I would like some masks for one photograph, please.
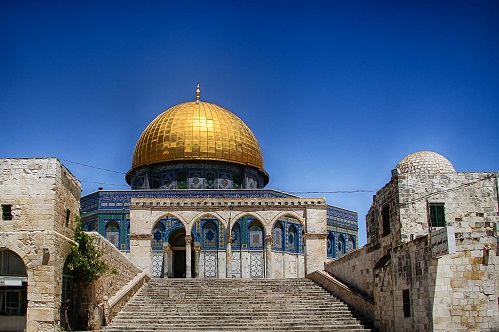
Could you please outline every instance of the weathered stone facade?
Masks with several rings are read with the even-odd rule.
[[[401,173],[396,169],[390,182],[377,192],[373,199],[373,203],[366,217],[368,233],[367,245],[343,257],[325,264],[325,269],[333,278],[333,282],[324,276],[315,276],[319,283],[334,284],[330,289],[339,289],[342,283],[350,292],[345,291],[339,296],[373,318],[381,331],[496,331],[499,327],[499,314],[497,300],[499,296],[499,264],[497,244],[498,212],[498,173],[457,173],[445,163],[439,163],[446,166],[446,172],[423,172]],[[445,226],[455,231],[455,238],[456,252],[432,258],[431,229],[435,229],[429,207],[433,204],[438,204],[445,208]],[[359,296],[367,301],[359,301]]]
[[[78,214],[79,208],[80,185],[78,180],[55,158],[34,158],[32,159],[0,159],[0,202],[3,207],[11,206],[11,221],[2,214],[3,219],[0,223],[0,249],[11,251],[18,255],[25,264],[27,275],[27,323],[26,327],[28,331],[53,331],[59,327],[59,310],[61,303],[62,281],[62,271],[65,260],[70,250],[71,237],[74,224],[74,216]]]
[[[0,202],[2,209],[0,213],[0,253],[7,253],[19,258],[24,266],[14,272],[9,274],[9,262],[0,271],[8,271],[3,276],[0,272],[0,292],[24,292],[21,297],[27,297],[27,303],[8,303],[17,308],[18,314],[12,314],[12,310],[0,313],[0,331],[21,331],[25,329],[30,332],[45,331],[57,331],[61,329],[61,301],[63,289],[63,268],[70,251],[75,223],[75,216],[79,214],[80,182],[55,158],[34,158],[24,159],[0,159]],[[148,276],[135,266],[111,244],[95,233],[95,244],[105,249],[104,259],[110,267],[109,271],[97,281],[89,291],[88,295],[90,308],[102,307],[106,316],[111,317],[134,292],[147,280]],[[22,282],[22,286],[15,286],[16,282]],[[25,271],[24,275],[18,271]]]
[[[323,263],[326,259],[326,204],[324,199],[316,198],[305,198],[219,199],[198,199],[192,198],[172,199],[133,198],[130,205],[130,258],[135,264],[152,274],[152,231],[155,224],[162,218],[169,216],[179,220],[185,229],[185,234],[190,234],[197,221],[208,216],[215,218],[220,222],[223,228],[230,230],[238,220],[247,215],[255,217],[264,227],[265,240],[268,244],[264,247],[265,271],[261,277],[303,277],[307,274],[318,269],[322,269]],[[272,232],[276,221],[283,216],[290,216],[296,219],[302,226],[304,230],[303,236],[305,247],[304,255],[298,254],[280,253],[272,251]],[[229,242],[226,247],[217,258],[218,271],[217,278],[233,277],[231,271],[232,261],[232,250]],[[193,277],[190,265],[192,261],[191,252],[192,238],[188,235],[185,243],[186,261],[186,277]],[[249,264],[251,251],[241,250],[239,259],[248,261],[242,265],[242,278],[250,278]],[[193,271],[198,271],[203,277],[203,258],[194,247],[195,255],[194,264],[197,264]],[[166,249],[164,262],[171,260]]]

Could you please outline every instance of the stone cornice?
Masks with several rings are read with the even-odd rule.
[[[291,210],[311,208],[320,209],[326,209],[327,206],[324,198],[241,198],[237,199],[231,198],[212,198],[208,199],[204,198],[173,198],[131,198],[130,210],[169,210],[173,209],[180,210],[191,210],[195,209],[206,210],[231,210],[237,211],[258,210]]]
[[[152,240],[152,234],[134,234],[130,233],[129,236],[130,240]]]
[[[328,235],[327,233],[305,233],[304,235],[303,233],[303,238],[306,239],[326,239]]]

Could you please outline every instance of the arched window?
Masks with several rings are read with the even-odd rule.
[[[255,220],[251,222],[248,228],[249,240],[249,245],[250,249],[263,249],[264,247],[264,232],[262,224],[259,221]]]
[[[331,258],[334,258],[334,236],[333,232],[329,232],[327,239],[327,256]]]
[[[105,230],[106,234],[106,239],[110,242],[116,247],[119,248],[119,226],[117,222],[115,221],[111,221],[106,224]]]
[[[287,239],[287,250],[291,252],[298,252],[298,240],[297,233],[298,235],[297,229],[295,225],[292,224],[288,226]]]
[[[277,221],[274,225],[273,232],[273,242],[274,249],[278,250],[282,250],[284,249],[283,240],[283,227],[281,222]]]
[[[240,250],[241,248],[241,234],[240,227],[239,223],[237,223],[233,225],[231,232],[231,248],[234,249]]]
[[[355,241],[354,237],[350,235],[348,238],[346,252],[349,252],[355,249]]]
[[[19,316],[11,318],[23,327],[21,330],[25,327],[27,303],[27,285],[26,280],[27,274],[25,265],[22,259],[14,252],[10,250],[0,250],[0,276],[6,277],[6,281],[8,280],[10,286],[0,286],[0,321],[2,321],[2,316]]]
[[[341,257],[345,252],[346,248],[345,247],[345,239],[343,235],[341,233],[338,237],[337,250],[337,257]]]
[[[202,248],[205,249],[218,249],[218,233],[217,228],[218,230],[216,223],[213,221],[209,221],[205,223],[204,223],[203,227],[202,236]]]
[[[154,227],[152,233],[153,237],[152,244],[153,247],[162,247],[165,237],[165,228],[162,222],[158,221]]]

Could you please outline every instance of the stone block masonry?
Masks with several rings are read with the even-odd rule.
[[[398,174],[374,196],[371,208],[366,217],[369,235],[367,245],[345,256],[325,264],[326,271],[340,281],[374,299],[373,320],[381,331],[496,331],[499,327],[499,313],[497,301],[499,297],[499,260],[497,244],[499,219],[498,214],[497,173],[446,173],[442,174]],[[430,219],[428,207],[430,203],[438,203],[445,207],[445,225],[455,229],[456,253],[445,255],[439,258],[432,258],[430,235]],[[389,223],[383,223],[382,208],[389,206]],[[344,300],[355,306],[356,296],[346,293]],[[383,227],[389,225],[391,231],[383,233]]]
[[[17,255],[23,261],[26,272],[23,282],[27,287],[27,313],[23,318],[27,331],[51,331],[58,330],[59,326],[62,286],[62,272],[65,260],[69,253],[75,217],[79,211],[80,183],[56,158],[39,158],[21,159],[0,159],[0,203],[2,207],[0,226],[0,250]]]

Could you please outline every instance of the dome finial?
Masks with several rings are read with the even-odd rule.
[[[200,92],[201,94],[199,80],[197,81],[196,94],[196,102],[199,102],[200,100]]]

